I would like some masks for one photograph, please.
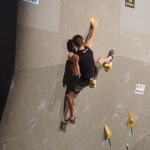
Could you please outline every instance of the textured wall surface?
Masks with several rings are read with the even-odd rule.
[[[19,1],[18,16],[17,44],[16,57],[16,69],[8,100],[0,127],[0,149],[5,150],[83,150],[110,149],[109,142],[104,140],[104,124],[108,125],[113,135],[111,141],[111,150],[124,150],[127,142],[131,150],[149,150],[149,138],[150,114],[149,103],[150,96],[149,92],[150,86],[149,74],[150,64],[150,56],[149,47],[150,33],[148,28],[150,16],[148,6],[150,0],[145,0],[143,4],[140,0],[136,0],[135,9],[129,8],[124,6],[124,0],[95,0],[91,1],[83,0],[63,0],[59,1],[47,0],[37,5],[31,4],[23,1]],[[96,36],[93,47],[94,54],[96,59],[101,56],[107,56],[108,49],[116,49],[116,56],[113,62],[113,69],[107,73],[102,69],[97,80],[97,86],[95,89],[85,88],[78,96],[75,100],[76,108],[76,124],[67,126],[60,131],[60,123],[63,119],[63,113],[65,90],[62,83],[67,55],[67,49],[66,45],[68,40],[74,35],[79,33],[86,37],[89,29],[89,20],[93,15],[97,23]],[[137,122],[133,129],[133,136],[127,126],[127,116],[128,112],[132,112]],[[135,94],[135,88],[138,83],[146,86],[143,96]],[[145,19],[140,21],[140,17],[146,17]],[[142,10],[146,16],[141,15]]]

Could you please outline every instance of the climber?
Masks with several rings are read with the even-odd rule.
[[[95,22],[90,22],[91,35],[90,36],[85,42],[84,44],[83,39],[84,38],[80,35],[75,35],[72,40],[74,45],[78,48],[77,49],[76,53],[71,52],[68,54],[68,58],[72,63],[71,68],[74,76],[78,76],[78,80],[77,80],[75,85],[66,93],[66,100],[67,100],[70,112],[70,117],[66,120],[63,122],[66,124],[74,124],[75,122],[76,117],[75,116],[75,107],[74,98],[75,94],[81,93],[80,92],[81,90],[87,86],[89,86],[91,79],[93,79],[97,78],[98,73],[105,63],[107,63],[111,62],[114,56],[115,52],[114,50],[110,50],[108,54],[108,57],[105,58],[101,57],[95,62],[94,60],[93,51],[91,50],[95,36],[95,32],[96,28],[95,26]]]

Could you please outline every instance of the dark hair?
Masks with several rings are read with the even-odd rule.
[[[83,41],[83,37],[80,35],[75,35],[72,40],[73,40],[74,45],[78,47],[82,46],[84,44]]]

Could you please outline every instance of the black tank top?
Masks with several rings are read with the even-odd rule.
[[[76,54],[79,56],[79,63],[81,75],[81,80],[88,80],[92,77],[95,77],[96,73],[96,68],[94,59],[93,52],[90,48],[86,47],[85,48],[84,50],[77,50]]]

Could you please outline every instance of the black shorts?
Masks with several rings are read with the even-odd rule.
[[[87,86],[89,86],[90,83],[90,79],[86,80],[81,80],[80,78],[76,78],[76,80],[74,84],[72,86],[71,91],[75,93],[76,94],[80,93],[81,90]],[[102,65],[98,62],[100,61],[97,61],[95,62],[96,70],[95,78],[97,78],[98,74],[102,67]]]
[[[81,90],[87,86],[89,86],[89,80],[86,80],[84,81],[79,78],[77,79],[79,80],[77,80],[75,85],[72,87],[71,91],[75,93],[76,94],[80,93]]]

